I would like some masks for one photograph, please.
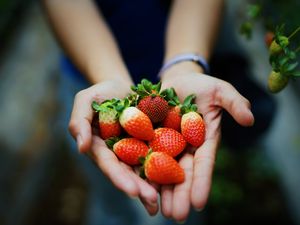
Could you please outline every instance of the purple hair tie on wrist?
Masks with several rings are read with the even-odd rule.
[[[185,61],[190,61],[195,62],[203,68],[205,74],[209,74],[210,70],[209,66],[206,60],[200,55],[192,53],[184,53],[186,54],[181,54],[176,56],[172,58],[164,64],[158,74],[158,77],[162,77],[160,76],[169,68],[175,64]]]

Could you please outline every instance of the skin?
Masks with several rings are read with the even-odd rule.
[[[174,87],[181,100],[186,96],[193,93],[197,95],[198,110],[203,114],[207,130],[204,144],[197,149],[192,149],[181,158],[180,164],[184,169],[186,176],[185,182],[177,185],[158,186],[141,179],[132,168],[119,161],[112,151],[107,148],[103,140],[92,132],[91,123],[94,114],[90,106],[93,100],[100,102],[104,100],[116,97],[123,98],[129,93],[132,80],[122,59],[116,42],[101,14],[96,8],[92,0],[43,0],[43,5],[51,26],[58,40],[62,47],[80,71],[90,82],[92,86],[77,93],[74,99],[74,103],[69,126],[70,133],[77,142],[79,151],[88,155],[91,159],[116,187],[130,196],[139,198],[150,215],[154,215],[159,211],[158,194],[161,194],[161,211],[164,216],[179,221],[183,221],[187,218],[191,206],[197,210],[202,209],[206,204],[210,191],[212,175],[218,144],[220,140],[220,129],[221,113],[223,109],[227,110],[240,125],[249,126],[255,122],[250,109],[250,102],[239,94],[232,85],[222,80],[203,74],[202,68],[193,62],[183,62],[170,67],[162,76],[163,88]],[[165,61],[181,53],[191,52],[200,54],[208,60],[216,37],[223,4],[221,0],[174,0],[171,10],[166,35]]]

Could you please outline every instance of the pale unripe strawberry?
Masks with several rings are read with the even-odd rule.
[[[204,122],[202,118],[197,112],[192,111],[187,113],[186,113],[182,116],[181,125],[181,132],[185,140],[193,146],[198,147],[202,145],[205,139],[205,126]]]
[[[285,87],[288,83],[289,79],[289,77],[278,72],[272,71],[269,76],[268,79],[268,86],[269,90],[273,93],[277,93],[281,91],[281,90],[285,88]]]
[[[151,121],[147,115],[137,108],[132,106],[131,107],[125,108],[121,114],[119,120],[121,125],[129,135],[142,140],[151,140],[154,136],[154,132],[153,127]]]

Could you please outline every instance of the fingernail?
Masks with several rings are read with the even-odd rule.
[[[139,198],[137,196],[133,196],[129,195],[127,196],[133,200],[137,200]]]
[[[77,144],[77,146],[80,152],[81,147],[83,143],[82,138],[80,134],[78,134],[76,138]]]
[[[203,211],[204,208],[194,208],[195,211],[199,212]]]

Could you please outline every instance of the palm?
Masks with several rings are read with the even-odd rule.
[[[234,89],[229,83],[212,77],[207,75],[196,73],[189,73],[163,80],[163,88],[174,87],[181,102],[185,97],[191,94],[196,94],[196,103],[198,107],[198,111],[203,115],[206,127],[206,134],[204,143],[191,154],[191,151],[185,154],[179,162],[186,172],[186,178],[184,183],[176,185],[172,187],[162,187],[162,199],[167,199],[162,204],[162,212],[167,216],[172,216],[179,220],[185,219],[188,214],[191,203],[195,208],[200,209],[204,207],[206,203],[209,194],[213,169],[217,147],[220,139],[220,133],[221,111],[223,107],[234,117],[237,122],[243,125],[249,125],[253,123],[253,117],[249,109],[249,102]],[[172,200],[170,204],[167,200]]]

